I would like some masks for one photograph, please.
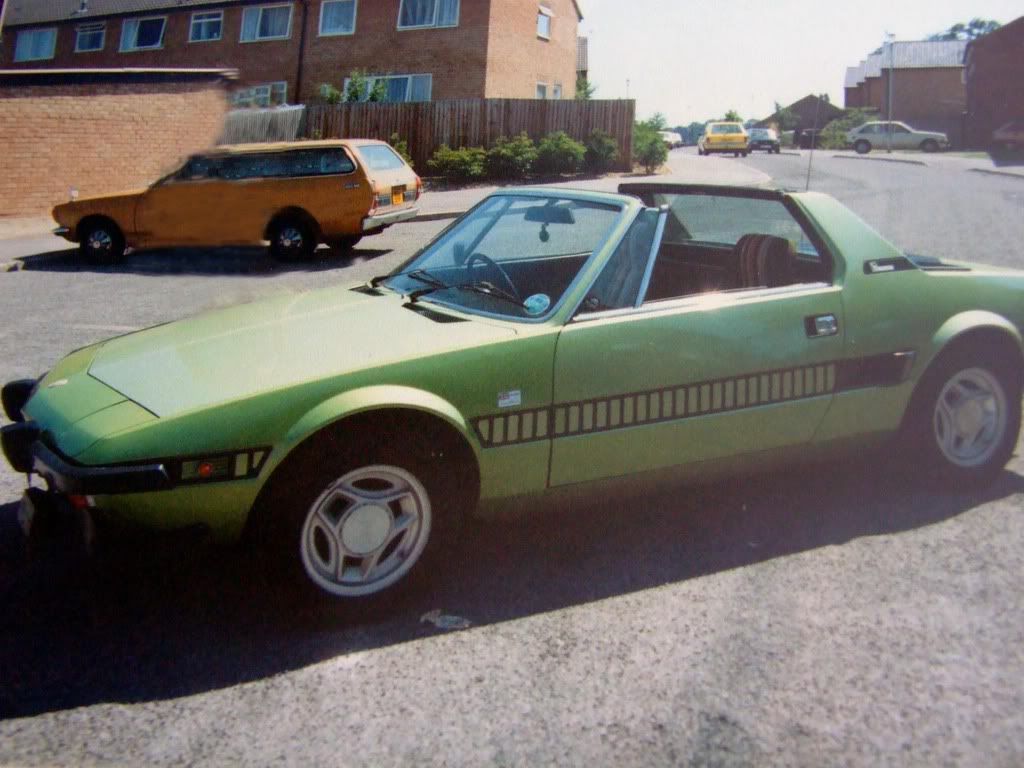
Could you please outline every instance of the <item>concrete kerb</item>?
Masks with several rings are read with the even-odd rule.
[[[921,166],[928,167],[928,164],[923,161],[903,158],[875,157],[855,155],[837,154],[833,154],[832,158],[851,160],[859,160],[881,162],[897,163]]]
[[[999,176],[1006,178],[1016,178],[1024,181],[1024,171],[1020,172],[1002,170],[979,168],[969,168],[968,171],[978,173],[990,175]]]

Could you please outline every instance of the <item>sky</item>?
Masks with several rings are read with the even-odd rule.
[[[842,106],[845,70],[881,46],[888,31],[899,40],[918,40],[975,17],[1007,23],[1024,14],[1023,0],[974,0],[968,3],[943,0],[647,0],[579,0],[584,17],[579,32],[589,38],[590,82],[598,87],[594,98],[635,98],[639,120],[660,111],[672,126],[722,117],[728,109],[736,109],[744,119],[765,117],[773,112],[775,100],[785,105],[811,93],[828,93],[833,103]]]

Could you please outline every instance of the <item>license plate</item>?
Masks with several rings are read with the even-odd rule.
[[[393,205],[401,205],[404,201],[404,191],[393,191],[391,197]]]

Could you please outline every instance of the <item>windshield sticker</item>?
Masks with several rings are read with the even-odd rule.
[[[522,399],[521,390],[511,390],[513,391],[500,392],[498,396],[498,408],[507,408],[521,405]]]
[[[538,293],[530,296],[523,301],[523,306],[528,314],[532,316],[537,316],[542,314],[547,311],[551,304],[551,300],[548,295]]]

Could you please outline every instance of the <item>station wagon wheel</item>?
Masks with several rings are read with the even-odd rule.
[[[929,478],[954,488],[980,485],[991,481],[1009,459],[1016,443],[1021,421],[1021,373],[1000,354],[955,350],[935,363],[922,380],[912,402],[905,428],[905,437],[909,438],[907,449]]]
[[[353,469],[329,484],[308,508],[300,536],[301,560],[308,578],[324,591],[340,597],[360,597],[380,592],[401,579],[416,565],[430,537],[432,520],[431,499],[425,487],[410,471],[398,466],[376,464]]]
[[[293,261],[306,259],[311,256],[316,246],[311,229],[305,222],[290,218],[279,222],[272,227],[270,234],[270,246],[271,254],[275,259],[283,261]]]
[[[85,260],[94,264],[112,264],[117,263],[123,258],[125,250],[125,240],[119,228],[111,221],[104,219],[93,219],[83,223],[79,231],[79,244],[80,252]]]

